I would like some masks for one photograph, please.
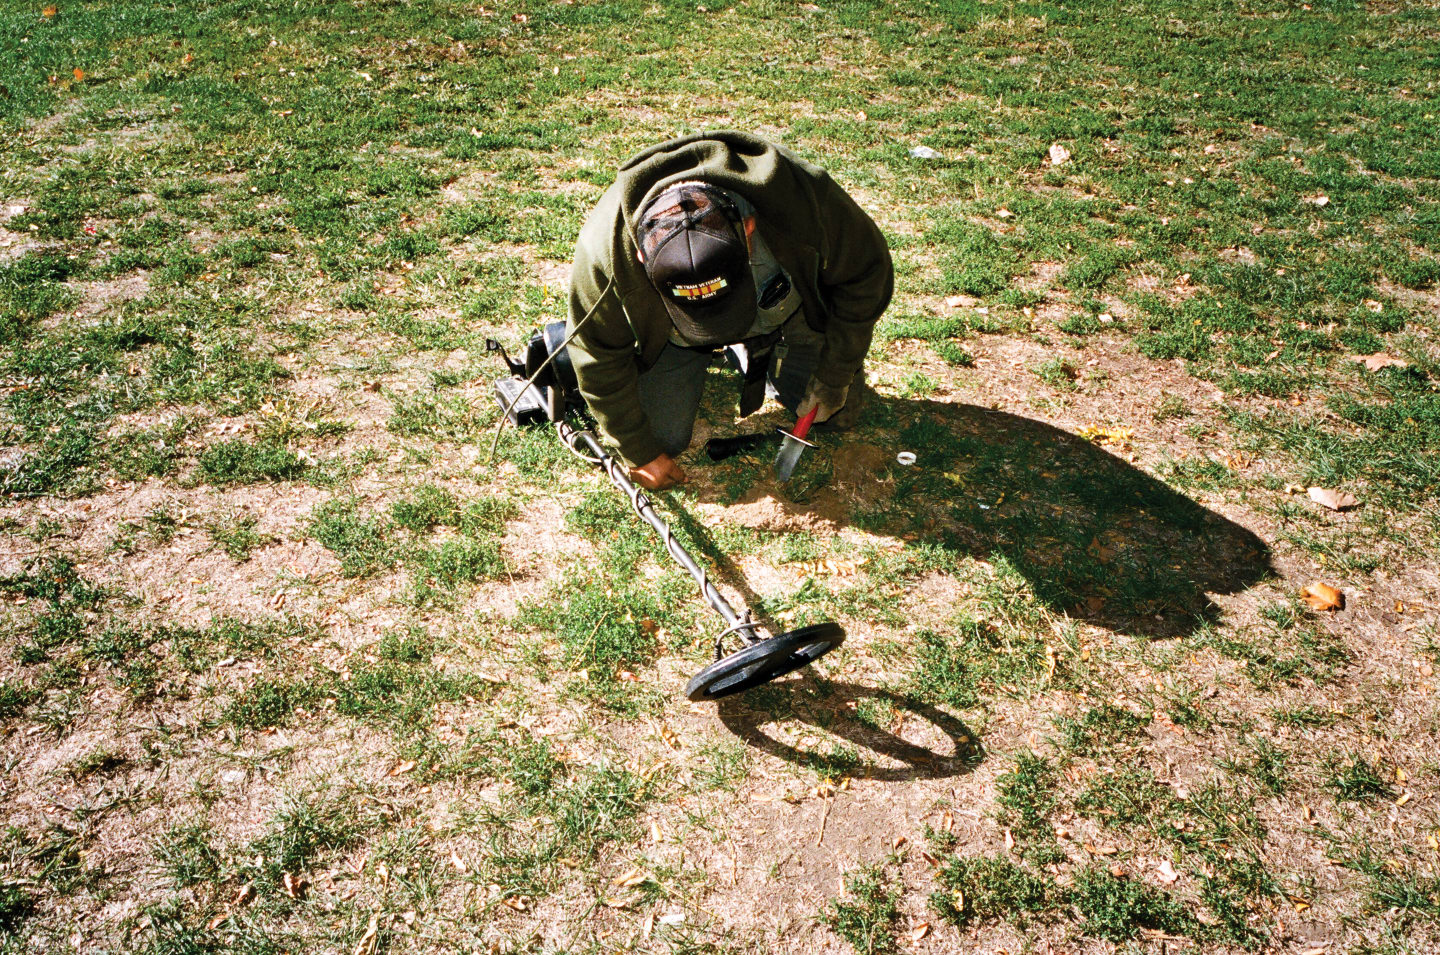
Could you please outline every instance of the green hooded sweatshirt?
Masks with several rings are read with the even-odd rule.
[[[845,387],[861,367],[875,327],[893,292],[893,268],[886,240],[874,222],[828,174],[782,147],[741,131],[715,131],[679,138],[653,147],[628,160],[581,228],[570,282],[568,332],[575,333],[568,346],[582,393],[601,430],[627,464],[642,467],[663,453],[638,398],[637,377],[655,363],[673,328],[662,299],[638,260],[634,224],[639,212],[671,183],[695,178],[740,194],[755,207],[758,231],[800,292],[806,322],[826,339],[815,376],[827,385]]]

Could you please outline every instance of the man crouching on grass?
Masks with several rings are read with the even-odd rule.
[[[654,146],[626,162],[581,229],[569,286],[568,347],[581,391],[602,432],[639,484],[656,491],[687,480],[675,459],[689,446],[708,365],[721,348],[742,374],[740,416],[757,411],[767,394],[799,417],[816,407],[816,421],[841,431],[854,425],[863,400],[864,361],[875,327],[893,292],[893,267],[885,239],[872,219],[824,172],[785,149],[748,133],[721,131],[688,136]]]

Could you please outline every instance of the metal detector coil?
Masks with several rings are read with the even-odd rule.
[[[582,412],[585,406],[565,347],[565,323],[555,321],[530,338],[522,361],[512,360],[497,341],[487,340],[487,351],[499,351],[512,376],[496,381],[495,394],[505,414],[516,425],[552,422],[562,443],[579,457],[599,467],[619,490],[626,494],[637,516],[648,524],[664,544],[668,555],[695,580],[706,603],[723,619],[727,627],[715,637],[715,661],[689,680],[685,696],[695,702],[713,701],[748,690],[805,667],[844,642],[845,630],[833,621],[810,625],[773,636],[764,636],[766,629],[752,618],[749,609],[736,610],[711,582],[705,569],[681,546],[645,491],[630,481],[627,468],[605,450],[592,430],[577,428],[567,419],[571,412]],[[726,654],[727,638],[734,637],[742,646],[733,652]]]

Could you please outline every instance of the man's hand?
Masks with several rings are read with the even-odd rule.
[[[686,483],[687,475],[670,456],[664,453],[644,466],[630,469],[630,478],[650,490],[663,490],[676,484]]]
[[[797,418],[802,418],[813,408],[817,409],[815,424],[824,423],[844,407],[848,401],[849,385],[837,388],[823,383],[817,378],[811,377],[804,396],[797,409]]]

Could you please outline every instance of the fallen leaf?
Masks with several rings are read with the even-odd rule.
[[[1155,870],[1157,877],[1165,884],[1172,884],[1178,880],[1179,876],[1174,870],[1169,860],[1162,860]]]
[[[927,922],[921,922],[910,931],[909,937],[912,942],[917,942],[923,939],[930,932],[930,924]]]
[[[642,883],[646,880],[646,876],[643,870],[637,867],[626,872],[615,878],[612,882],[614,886],[622,888],[628,888],[633,887]]]
[[[1090,843],[1086,843],[1082,846],[1086,851],[1094,855],[1105,856],[1116,854],[1119,850],[1114,847],[1097,847]]]
[[[627,908],[639,901],[643,898],[643,893],[637,891],[618,899],[606,899],[604,903],[607,907],[619,909]]]
[[[378,936],[378,919],[377,915],[371,915],[366,931],[355,948],[354,955],[373,955],[376,949]]]
[[[1110,873],[1114,878],[1119,879],[1125,877],[1126,873],[1124,867],[1118,863],[1110,867]]]
[[[1411,800],[1411,793],[1406,792],[1396,799],[1394,804],[1398,807],[1402,807]]]
[[[77,67],[72,70],[74,78],[77,82],[85,80],[86,75],[85,71],[78,67]]]
[[[1015,845],[1015,840],[1011,831],[1008,827],[1004,833],[1004,840],[1005,848],[1007,853],[1013,853]]]
[[[1301,201],[1319,207],[1323,207],[1329,204],[1330,200],[1328,196],[1322,195],[1307,197]]]
[[[808,12],[818,12],[822,10],[821,6],[811,3],[799,3],[799,9]]]
[[[1311,500],[1329,509],[1336,511],[1342,511],[1354,507],[1358,504],[1357,498],[1346,492],[1313,486],[1308,489],[1308,494]]]
[[[1006,208],[1000,208],[996,214],[998,218],[1005,219],[1009,218],[1014,214]]]
[[[57,7],[54,5],[50,5],[42,8],[42,17],[47,18],[52,18],[57,15],[58,11]]]
[[[1306,587],[1301,597],[1309,607],[1317,611],[1326,612],[1344,609],[1345,603],[1344,593],[1326,583],[1316,582]]]
[[[309,884],[307,880],[287,872],[282,874],[282,887],[287,896],[292,899],[299,899],[303,897]]]
[[[1370,355],[1350,355],[1350,360],[1364,365],[1366,369],[1372,372],[1378,371],[1388,367],[1407,368],[1409,363],[1404,360],[1382,352]]]
[[[1075,432],[1081,437],[1097,444],[1121,447],[1129,443],[1134,433],[1132,428],[1110,427],[1095,425],[1083,425]]]
[[[1071,157],[1071,152],[1064,146],[1058,143],[1054,143],[1049,147],[1048,154],[1050,162],[1052,166],[1060,166],[1067,162]]]
[[[253,883],[248,883],[239,889],[231,903],[231,908],[241,908],[249,904],[253,899],[255,895],[255,889]]]
[[[415,768],[416,763],[411,760],[407,760],[400,763],[390,770],[389,774],[391,777],[407,773]]]

